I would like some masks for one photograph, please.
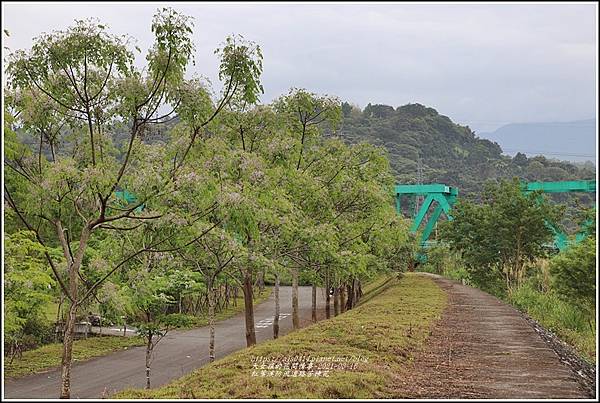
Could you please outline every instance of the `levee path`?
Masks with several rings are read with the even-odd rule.
[[[498,299],[482,291],[439,276],[431,275],[433,279],[448,295],[448,305],[441,319],[432,331],[426,347],[416,355],[412,364],[394,378],[398,398],[495,398],[502,399],[593,398],[593,393],[581,375],[569,366],[561,351],[556,351],[553,345],[545,341],[540,334],[520,312]]]

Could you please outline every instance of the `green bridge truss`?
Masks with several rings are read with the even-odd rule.
[[[408,215],[414,219],[410,229],[411,233],[417,233],[422,224],[426,222],[420,238],[420,245],[425,248],[432,246],[436,242],[429,239],[441,214],[444,213],[448,220],[453,220],[450,211],[458,196],[458,189],[444,184],[421,184],[417,185],[395,185],[396,213],[403,214],[403,206],[408,207]],[[527,193],[540,190],[544,193],[585,192],[596,193],[596,180],[581,180],[579,181],[542,182],[522,183],[523,191]],[[546,225],[554,232],[554,246],[560,250],[567,248],[570,242],[568,236],[555,225],[547,221]],[[127,206],[137,201],[136,196],[126,190],[115,191],[115,196]],[[575,242],[579,242],[587,236],[591,222],[583,223],[581,228],[575,237]],[[425,197],[417,212],[415,208],[418,196]],[[145,206],[141,205],[134,211],[141,212]],[[428,215],[431,205],[434,205],[433,211]],[[403,200],[409,202],[403,205]]]
[[[435,244],[429,238],[443,211],[448,220],[453,220],[450,211],[458,196],[458,189],[444,184],[423,184],[419,185],[395,185],[396,212],[403,215],[403,201],[407,200],[408,211],[413,220],[410,231],[415,234],[426,220],[420,239],[421,246],[425,248]],[[544,193],[582,192],[596,193],[596,182],[592,180],[581,180],[579,181],[538,182],[523,183],[523,191],[528,192],[540,190]],[[553,245],[561,251],[569,246],[569,237],[552,223],[547,223],[548,227],[552,230],[555,236]],[[579,242],[586,237],[591,223],[585,223],[576,235],[575,242]],[[418,196],[425,197],[418,211],[414,208]],[[428,215],[431,205],[435,205],[434,210]]]
[[[131,193],[127,190],[119,190],[114,192],[114,194],[122,206],[124,208],[131,204],[137,203],[138,201],[135,195]],[[142,205],[136,208],[134,212],[142,212],[145,206],[143,203]]]
[[[409,215],[412,215],[413,221],[410,230],[412,233],[416,233],[424,221],[431,206],[435,205],[434,209],[427,220],[425,227],[421,235],[421,246],[424,247],[430,246],[431,242],[429,238],[442,212],[451,220],[450,209],[454,204],[458,195],[458,189],[444,184],[424,184],[420,185],[395,185],[396,203],[396,210],[398,214],[402,214],[403,200],[408,200]],[[424,200],[417,212],[415,207],[417,196],[423,196]]]

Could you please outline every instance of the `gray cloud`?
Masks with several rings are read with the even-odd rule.
[[[332,94],[361,106],[371,103],[384,103],[396,106],[410,102],[419,102],[436,108],[439,112],[475,129],[486,131],[508,122],[547,121],[565,121],[593,117],[596,111],[597,21],[597,4],[358,4],[207,4],[173,3],[171,6],[195,18],[196,66],[192,69],[216,82],[217,61],[212,52],[228,34],[239,33],[261,45],[264,53],[264,101],[268,102],[293,86],[304,87],[316,92]],[[29,48],[34,36],[70,25],[77,18],[97,17],[118,34],[131,34],[145,50],[152,42],[150,26],[152,16],[157,7],[168,3],[142,4],[71,4],[31,4],[3,3],[3,27],[11,33],[4,45],[12,49]]]

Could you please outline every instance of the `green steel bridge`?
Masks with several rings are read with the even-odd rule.
[[[431,247],[436,242],[429,239],[441,214],[444,213],[448,220],[453,220],[450,212],[458,196],[458,188],[442,184],[400,185],[395,185],[395,192],[396,210],[398,214],[403,214],[403,207],[407,204],[409,215],[413,220],[410,231],[415,234],[426,220],[420,239],[420,243],[423,248]],[[541,191],[547,193],[584,192],[596,193],[596,180],[580,180],[578,181],[540,182],[523,183],[523,192]],[[567,235],[552,223],[546,223],[555,235],[553,246],[559,250],[563,250],[569,246],[570,241]],[[579,242],[587,236],[588,226],[584,224],[575,237],[575,242]],[[424,197],[423,202],[418,210],[415,208],[417,197]],[[428,215],[431,205],[435,205],[432,212]]]
[[[427,248],[437,243],[429,238],[443,212],[448,220],[452,220],[451,209],[458,197],[458,188],[442,184],[417,184],[405,185],[397,184],[395,188],[395,205],[397,214],[403,214],[403,207],[407,207],[413,221],[410,230],[415,235],[425,221],[424,227],[421,233],[420,242],[421,247]],[[583,192],[590,193],[596,193],[596,180],[581,180],[577,181],[541,182],[522,183],[523,192],[541,191],[545,193]],[[554,240],[553,247],[561,251],[567,248],[571,242],[568,236],[553,223],[545,223],[554,232]],[[136,202],[136,196],[126,190],[115,191],[115,196],[127,205]],[[585,223],[575,236],[574,242],[579,242],[587,236],[590,224]],[[418,210],[415,208],[417,197],[423,197],[424,199]],[[146,206],[142,205],[136,208],[136,212],[141,212]],[[431,206],[435,206],[429,214]]]

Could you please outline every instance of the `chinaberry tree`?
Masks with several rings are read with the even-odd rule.
[[[328,209],[324,206],[328,203],[324,190],[316,184],[311,175],[305,172],[318,160],[318,156],[307,157],[304,152],[312,146],[318,146],[322,139],[322,127],[328,125],[333,131],[337,127],[341,118],[341,109],[339,100],[335,97],[325,96],[320,96],[302,89],[293,89],[286,95],[274,100],[273,107],[283,123],[283,129],[287,137],[288,154],[285,159],[288,173],[283,180],[283,184],[299,208],[300,221],[304,222],[303,228],[310,232],[313,227],[314,222],[313,214],[327,214]],[[294,330],[299,328],[298,295],[298,283],[300,270],[307,260],[301,258],[301,250],[308,251],[310,242],[307,242],[307,234],[302,228],[298,228],[298,236],[292,237],[288,249],[294,252],[286,254],[291,265],[292,281],[292,318]]]
[[[8,82],[7,104],[20,137],[5,160],[6,171],[5,198],[26,229],[31,230],[42,247],[60,246],[67,264],[64,276],[57,260],[46,252],[45,256],[56,280],[70,304],[64,335],[60,398],[70,398],[73,331],[78,310],[110,276],[135,256],[167,247],[171,234],[154,238],[152,243],[134,248],[89,286],[82,278],[82,266],[90,240],[106,232],[133,231],[141,223],[157,219],[160,215],[148,214],[142,207],[158,203],[176,187],[176,180],[183,170],[190,151],[226,105],[239,91],[249,98],[259,90],[260,55],[250,54],[247,47],[229,39],[217,53],[221,58],[220,75],[225,87],[219,99],[213,102],[206,89],[198,80],[185,80],[185,73],[193,52],[191,18],[165,7],[157,12],[152,22],[155,41],[146,56],[147,67],[141,69],[136,66],[129,38],[110,35],[105,26],[93,20],[79,21],[73,27],[39,36],[29,51],[20,50],[12,53],[7,64]],[[180,118],[179,128],[165,145],[152,144],[146,139],[156,124],[164,123],[176,115]],[[137,196],[133,202],[123,203],[117,192],[126,190]]]

